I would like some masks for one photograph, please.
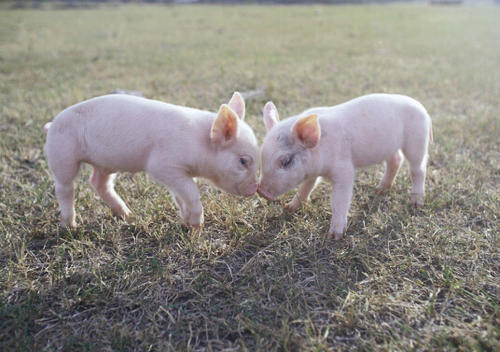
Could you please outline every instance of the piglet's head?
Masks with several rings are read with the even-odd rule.
[[[216,185],[225,191],[234,194],[248,196],[254,194],[257,190],[257,172],[259,164],[259,151],[256,138],[251,128],[244,122],[245,104],[242,96],[236,91],[228,104],[223,104],[220,108],[210,130],[210,141],[215,148],[216,153],[212,172],[214,176],[212,180]]]
[[[321,136],[321,131],[317,114],[309,115],[296,118],[286,119],[280,123],[277,110],[275,106],[272,102],[268,102],[265,106],[263,112],[264,121],[267,131],[262,147],[261,155],[262,165],[262,176],[258,193],[269,200],[295,187],[311,175],[311,163],[313,158],[312,151],[318,144]]]

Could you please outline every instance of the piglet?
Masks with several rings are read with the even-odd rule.
[[[412,179],[411,203],[418,207],[423,206],[428,145],[432,138],[431,119],[423,106],[417,101],[407,96],[383,94],[372,94],[357,98],[337,106],[313,108],[280,122],[275,105],[271,101],[265,105],[263,113],[264,121],[267,131],[262,147],[261,157],[262,163],[262,176],[258,191],[264,198],[271,199],[288,191],[301,183],[298,192],[286,206],[289,211],[294,211],[299,208],[301,203],[308,200],[319,176],[334,182],[331,198],[332,216],[328,237],[333,237],[337,240],[341,239],[347,226],[347,215],[351,200],[356,169],[385,161],[386,163],[385,173],[378,186],[379,191],[389,190],[404,157],[408,160]]]
[[[69,107],[57,115],[52,123],[48,123],[43,127],[47,132],[45,150],[55,183],[55,189],[61,212],[61,225],[75,227],[74,182],[82,163],[89,163],[94,169],[89,181],[103,200],[112,210],[114,214],[126,218],[130,215],[130,210],[115,191],[113,181],[116,172],[146,172],[169,189],[179,209],[182,220],[187,226],[200,227],[203,222],[203,212],[198,190],[193,178],[202,177],[211,180],[215,185],[232,194],[250,196],[257,191],[257,171],[259,164],[259,149],[252,129],[244,122],[245,104],[241,95],[236,91],[228,104],[223,104],[217,113],[209,112],[129,95],[116,94],[96,97]]]

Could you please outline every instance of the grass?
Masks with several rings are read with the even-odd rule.
[[[500,69],[500,9],[496,7],[438,7],[419,5],[363,6],[126,6],[73,10],[10,10],[5,7],[0,12],[0,350],[128,351],[167,350],[408,350],[500,350],[500,257],[499,253],[500,175]],[[265,89],[264,97],[247,101],[247,119],[261,141],[265,133],[260,112],[266,100],[274,100],[283,117],[316,105],[333,105],[369,92],[390,92],[408,94],[425,104],[433,119],[434,139],[430,153],[426,206],[418,213],[409,208],[410,181],[406,166],[400,171],[391,194],[376,197],[374,188],[384,169],[380,166],[359,170],[346,238],[341,243],[324,239],[329,225],[329,184],[323,183],[313,194],[312,201],[292,216],[282,210],[291,193],[271,205],[256,197],[246,199],[231,197],[203,183],[201,189],[206,221],[203,234],[197,237],[181,226],[169,193],[144,175],[120,175],[117,188],[136,215],[129,224],[115,218],[88,186],[89,168],[85,168],[77,189],[77,230],[66,232],[57,227],[58,213],[53,187],[43,150],[43,124],[67,106],[87,98],[110,92],[117,88],[140,90],[147,97],[215,111],[236,90]]]

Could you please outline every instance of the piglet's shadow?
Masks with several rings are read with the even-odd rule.
[[[355,188],[348,222],[347,237],[352,236],[366,236],[364,228],[374,226],[370,222],[372,217],[377,213],[385,213],[385,219],[384,228],[379,230],[380,240],[384,241],[390,232],[397,232],[401,230],[401,221],[405,222],[405,219],[409,219],[413,215],[423,214],[422,209],[417,209],[410,204],[410,195],[405,188],[399,187],[396,185],[390,190],[380,193],[378,192],[377,188],[371,185],[361,185]],[[400,207],[395,204],[400,202]]]

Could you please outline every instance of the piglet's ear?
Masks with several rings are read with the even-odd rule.
[[[273,102],[269,101],[264,107],[263,112],[263,117],[266,128],[267,132],[279,122],[279,117],[277,109]]]
[[[299,118],[294,124],[292,128],[292,132],[293,138],[298,139],[300,143],[304,145],[307,148],[312,148],[316,146],[319,141],[321,133],[320,126],[318,120],[318,116],[316,114]]]
[[[243,96],[238,92],[234,92],[234,93],[228,104],[228,105],[236,114],[241,120],[244,120],[245,114],[245,102]]]
[[[216,118],[213,123],[211,129],[210,134],[210,138],[213,143],[218,146],[226,146],[234,142],[236,139],[238,131],[238,118],[235,112],[227,105],[223,104],[220,108]]]

